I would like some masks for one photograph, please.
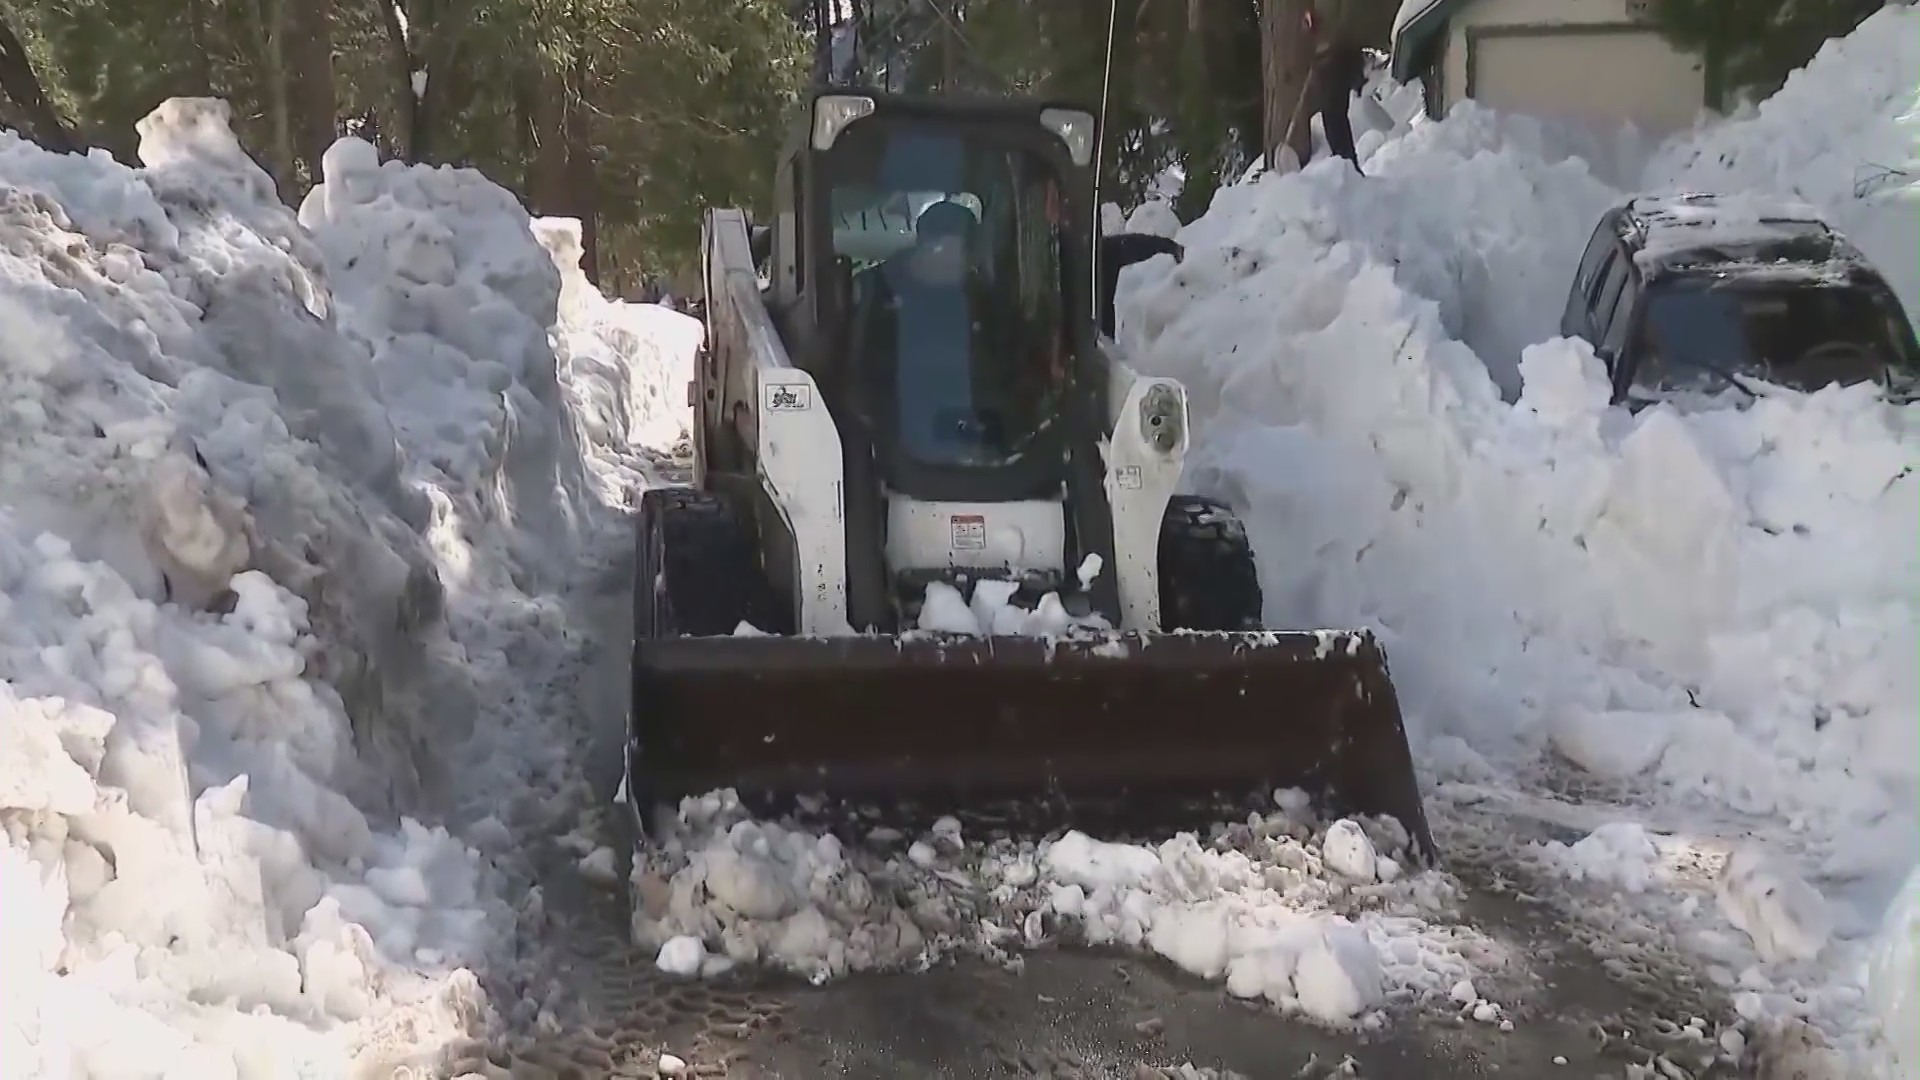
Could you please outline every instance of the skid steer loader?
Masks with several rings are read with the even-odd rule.
[[[1083,807],[1138,809],[1161,797],[1219,800],[1299,786],[1331,810],[1397,817],[1426,858],[1433,848],[1383,651],[1366,631],[1263,631],[1260,587],[1245,531],[1225,504],[1177,491],[1189,438],[1186,396],[1177,381],[1136,375],[1099,331],[1093,113],[1034,101],[926,99],[838,90],[813,94],[779,161],[771,231],[762,245],[741,210],[711,209],[704,220],[706,343],[690,387],[694,458],[691,486],[648,489],[640,499],[627,789],[644,833],[648,808],[725,786],[749,800],[808,797],[957,808],[1021,799],[1078,815]],[[931,582],[1031,606],[1048,594],[1079,621],[1109,627],[1050,637],[917,630]]]

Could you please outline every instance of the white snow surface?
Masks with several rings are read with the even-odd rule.
[[[514,927],[501,868],[446,825],[498,840],[552,778],[559,709],[540,709],[538,678],[559,654],[535,644],[565,631],[554,597],[589,535],[610,525],[602,497],[619,484],[612,447],[668,426],[656,403],[689,350],[685,319],[609,305],[583,290],[573,251],[544,249],[513,197],[469,171],[378,165],[370,145],[343,139],[297,218],[231,136],[223,103],[176,98],[142,121],[137,169],[100,154],[59,157],[6,132],[0,139],[0,627],[0,1059],[8,1076],[205,1078],[382,1075],[476,1029],[488,1007],[474,974]]]
[[[683,380],[698,327],[670,312],[599,302],[577,270],[578,228],[529,221],[510,196],[468,171],[379,164],[367,144],[343,139],[296,220],[234,142],[218,103],[172,100],[142,124],[141,167],[53,154],[0,134],[0,630],[0,1061],[28,1076],[338,1076],[406,1061],[473,1028],[487,1005],[473,975],[515,919],[504,854],[563,786],[566,710],[542,699],[566,658],[565,579],[636,476],[616,449],[635,439],[662,449],[684,435]],[[1190,482],[1239,506],[1259,552],[1271,626],[1372,626],[1386,643],[1442,839],[1485,809],[1582,833],[1521,854],[1589,910],[1661,926],[1755,1023],[1818,1031],[1840,1076],[1911,1077],[1915,1036],[1920,657],[1914,419],[1863,389],[1771,394],[1755,404],[1611,409],[1596,359],[1553,333],[1574,263],[1598,213],[1634,189],[1702,188],[1807,202],[1851,234],[1920,310],[1913,181],[1920,12],[1886,9],[1762,106],[1630,161],[1631,138],[1562,131],[1466,105],[1439,123],[1413,118],[1410,87],[1388,92],[1361,140],[1367,178],[1332,160],[1223,188],[1208,215],[1176,232],[1163,208],[1135,212],[1143,230],[1175,233],[1187,252],[1122,274],[1122,340],[1140,367],[1187,382],[1200,435]],[[952,823],[848,846],[788,822],[753,822],[719,793],[683,804],[678,832],[634,867],[634,934],[669,972],[709,975],[737,962],[774,963],[815,977],[923,964],[958,948],[1002,957],[1058,939],[1125,943],[1322,1022],[1370,1024],[1395,1004],[1464,1005],[1483,1020],[1528,960],[1461,923],[1458,883],[1445,873],[1401,873],[1407,841],[1389,821],[1308,822],[1294,794],[1266,816],[1134,845],[1072,833],[1040,843],[977,843]],[[991,598],[947,613],[993,631],[1004,615]],[[443,803],[450,831],[399,812]]]
[[[1869,387],[1654,406],[1636,414],[1610,407],[1602,368],[1587,346],[1555,337],[1569,279],[1599,213],[1633,194],[1710,189],[1741,199],[1808,204],[1853,238],[1917,310],[1920,11],[1889,6],[1822,54],[1759,109],[1675,139],[1631,168],[1595,149],[1628,145],[1462,104],[1442,121],[1413,120],[1363,145],[1367,178],[1334,161],[1223,188],[1207,214],[1177,232],[1185,260],[1155,259],[1122,272],[1120,341],[1143,371],[1182,378],[1193,397],[1197,443],[1187,486],[1226,497],[1248,519],[1272,626],[1372,626],[1383,638],[1443,835],[1454,807],[1489,808],[1596,835],[1532,848],[1527,858],[1589,907],[1629,916],[1676,938],[1702,968],[1731,986],[1754,1024],[1810,1023],[1854,1077],[1882,1067],[1862,982],[1870,937],[1917,851],[1916,785],[1920,780],[1920,534],[1917,411],[1887,405]],[[1884,945],[1882,988],[1918,981],[1909,945]],[[1888,1007],[1911,1023],[1912,996],[1882,989]]]
[[[1408,837],[1394,821],[1342,819],[1328,827],[1307,817],[1305,793],[1284,792],[1272,812],[1151,844],[1108,842],[1077,831],[1039,841],[970,841],[954,818],[944,818],[919,838],[878,826],[854,847],[791,822],[753,821],[730,790],[683,801],[677,820],[663,823],[663,838],[633,867],[634,939],[657,954],[657,967],[676,974],[710,974],[740,963],[772,965],[821,982],[853,972],[919,969],[960,951],[1018,964],[1018,952],[1061,941],[1147,949],[1204,978],[1222,980],[1228,990],[1331,1025],[1379,1026],[1383,1008],[1441,1002],[1463,978],[1497,983],[1520,972],[1526,961],[1460,922],[1458,887],[1446,875],[1385,873],[1364,881],[1334,864],[1353,833],[1383,868],[1407,857]]]

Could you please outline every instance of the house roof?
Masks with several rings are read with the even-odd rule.
[[[1457,10],[1473,0],[1402,0],[1394,20],[1390,45],[1391,75],[1395,80],[1404,82],[1430,42],[1442,32],[1447,22]]]

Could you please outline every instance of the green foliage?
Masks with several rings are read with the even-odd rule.
[[[323,130],[351,122],[390,155],[474,167],[519,193],[534,212],[585,216],[593,222],[605,284],[624,289],[639,277],[687,271],[694,260],[702,206],[720,204],[763,210],[786,121],[809,76],[812,48],[798,15],[809,5],[783,0],[401,0],[397,20],[384,0],[0,0],[62,115],[90,142],[132,161],[137,121],[168,95],[213,94],[230,100],[241,138],[295,200],[314,178],[319,147],[299,136],[302,113]],[[1109,16],[1118,14],[1102,163],[1104,197],[1129,207],[1141,200],[1171,166],[1183,170],[1182,214],[1201,212],[1223,176],[1257,152],[1259,95],[1257,0],[968,0],[940,0],[940,9],[910,0],[864,0],[869,11],[898,18],[884,49],[902,86],[1023,92],[1094,105],[1102,100]],[[328,52],[335,85],[329,102],[300,74],[301,48]],[[312,45],[302,19],[320,18],[332,41]],[[427,71],[427,93],[415,101],[409,71]]]
[[[95,144],[108,149],[123,161],[132,161],[135,144],[134,123],[170,95],[205,93],[215,73],[232,78],[220,50],[196,52],[190,31],[170,5],[149,0],[16,0],[6,9],[40,69],[51,98],[69,120],[78,120]]]
[[[0,0],[0,9],[24,41],[51,101],[88,142],[133,161],[137,121],[168,96],[213,94],[231,102],[239,135],[294,199],[315,178],[317,153],[291,144],[287,129],[302,109],[321,109],[320,124],[370,121],[384,152],[474,167],[523,196],[535,213],[590,213],[602,237],[601,263],[618,269],[614,286],[630,285],[635,274],[683,270],[693,259],[703,201],[753,205],[767,197],[782,118],[804,82],[809,49],[779,0],[401,0],[401,21],[390,20],[382,0]],[[317,102],[291,61],[304,44],[299,18],[323,18],[331,33],[332,102]],[[536,191],[543,147],[549,163],[561,160],[563,180]],[[405,70],[426,67],[428,94],[416,105]],[[419,138],[412,131],[416,112],[425,113]]]
[[[1719,68],[1723,88],[1730,92],[1748,92],[1761,97],[1778,88],[1793,70],[1805,64],[1829,38],[1844,36],[1883,4],[1883,0],[1653,0],[1650,11],[1660,32],[1678,46],[1712,58]]]

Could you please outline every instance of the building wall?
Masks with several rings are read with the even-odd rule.
[[[1708,83],[1702,59],[1676,49],[1652,30],[1635,25],[1628,0],[1474,0],[1458,7],[1449,22],[1441,66],[1440,113],[1468,96],[1489,107],[1539,116],[1610,125],[1631,121],[1646,132],[1663,134],[1691,126],[1708,101]]]

